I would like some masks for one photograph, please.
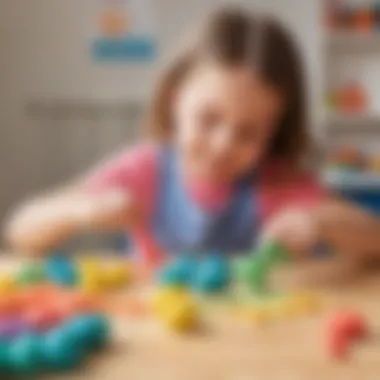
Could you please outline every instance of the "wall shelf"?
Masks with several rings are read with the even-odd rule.
[[[350,132],[363,133],[380,133],[380,115],[372,114],[355,115],[334,113],[329,115],[328,115],[325,121],[325,125],[327,126],[329,132],[338,133]]]
[[[326,39],[326,47],[332,52],[353,52],[362,51],[375,52],[380,52],[380,29],[379,31],[369,32],[341,31],[328,31]]]

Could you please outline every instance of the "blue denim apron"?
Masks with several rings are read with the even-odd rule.
[[[162,148],[159,159],[159,178],[155,212],[153,216],[153,230],[161,249],[169,253],[192,253],[217,251],[223,253],[243,252],[252,249],[255,243],[259,226],[257,199],[254,187],[254,174],[237,182],[227,203],[220,209],[213,211],[203,209],[192,199],[185,188],[178,170],[177,152],[169,148]]]

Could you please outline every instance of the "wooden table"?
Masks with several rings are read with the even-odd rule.
[[[322,379],[335,380],[376,380],[380,378],[380,275],[371,273],[334,286],[330,285],[320,289],[326,302],[324,311],[319,315],[286,320],[261,328],[234,322],[225,318],[218,318],[203,331],[189,336],[175,336],[161,329],[151,320],[136,320],[131,319],[115,320],[114,329],[114,342],[106,352],[93,359],[78,373],[47,376],[51,380],[104,380],[108,379],[117,380],[241,380],[318,380]],[[367,316],[373,331],[373,336],[353,349],[350,359],[343,362],[336,362],[326,357],[323,348],[323,321],[326,315],[341,307],[362,311]],[[287,272],[283,278],[293,279],[299,275],[299,270],[305,271],[304,265]],[[9,265],[9,261],[3,260],[2,265]]]

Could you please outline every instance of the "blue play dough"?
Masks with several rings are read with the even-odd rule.
[[[58,285],[65,286],[74,286],[77,282],[77,273],[76,269],[74,265],[69,258],[62,255],[56,255],[50,257],[46,259],[45,264],[45,273],[47,278],[52,282]]]
[[[98,314],[89,314],[87,315],[82,315],[75,317],[66,323],[62,328],[71,339],[79,346],[83,347],[84,350],[89,351],[98,349],[104,346],[109,341],[110,335],[110,323],[106,317]]]
[[[49,369],[58,370],[69,370],[78,366],[82,361],[85,355],[85,352],[82,346],[76,344],[72,337],[68,335],[65,329],[61,327],[52,330],[45,335],[42,342],[42,356],[45,367]]]
[[[230,280],[230,272],[228,262],[225,258],[217,255],[212,255],[202,260],[199,264],[192,284],[194,289],[203,293],[215,293],[223,291],[228,285]]]
[[[187,257],[180,257],[175,259],[171,262],[158,273],[157,280],[160,285],[177,286],[186,286],[191,284],[196,268],[197,264],[195,260],[191,258]]]
[[[9,348],[8,353],[9,361],[9,365],[13,373],[25,374],[29,374],[37,372],[41,369],[42,359],[42,344],[41,337],[35,334],[24,334],[19,337],[15,340],[11,342]]]

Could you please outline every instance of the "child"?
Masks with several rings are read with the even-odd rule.
[[[124,152],[70,187],[28,203],[16,212],[8,226],[8,237],[17,250],[35,253],[47,251],[66,238],[89,229],[127,229],[144,259],[151,263],[161,259],[164,253],[204,251],[236,252],[250,250],[262,231],[264,238],[277,240],[295,253],[304,251],[321,241],[331,244],[338,250],[360,256],[374,254],[380,244],[379,223],[368,215],[326,195],[304,167],[308,152],[308,121],[306,117],[304,79],[298,51],[291,37],[277,22],[263,17],[258,18],[243,12],[227,10],[219,12],[210,19],[192,42],[166,70],[153,99],[149,126],[155,137],[155,141]]]

